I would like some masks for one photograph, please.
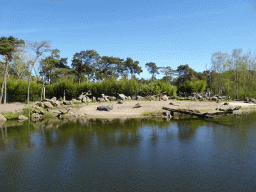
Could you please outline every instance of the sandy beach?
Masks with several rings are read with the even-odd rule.
[[[203,113],[208,112],[214,112],[216,108],[226,109],[233,106],[242,106],[241,110],[246,111],[256,110],[256,104],[246,103],[242,101],[235,101],[229,102],[229,105],[224,105],[223,106],[224,102],[219,103],[213,102],[188,101],[176,101],[171,100],[167,101],[124,101],[123,104],[117,104],[117,102],[108,102],[96,103],[82,104],[74,108],[70,106],[64,106],[71,108],[70,113],[73,116],[84,116],[90,118],[124,118],[122,117],[131,118],[142,117],[144,112],[151,112],[166,111],[161,108],[166,107],[177,109],[185,109],[198,110]],[[28,105],[23,103],[13,103],[9,104],[0,104],[0,113],[7,112],[11,112],[16,113],[20,111],[24,108],[28,107]],[[101,111],[97,110],[97,107],[103,105],[108,105],[113,103],[113,110],[109,111]],[[139,108],[134,108],[136,103],[139,103],[143,106]],[[169,105],[171,101],[174,105]],[[33,103],[30,104],[32,107]]]

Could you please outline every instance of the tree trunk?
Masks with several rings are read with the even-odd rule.
[[[5,94],[4,95],[6,96],[4,97],[4,104],[6,104],[6,97],[7,97],[7,87],[6,84],[7,84],[7,74],[6,74],[5,83],[4,83]],[[8,72],[7,72],[8,73]]]
[[[41,95],[41,101],[43,100],[42,97],[43,99],[44,86],[45,82],[45,78],[43,78],[43,83]]]
[[[6,88],[5,83],[6,85],[7,78],[7,74],[8,70],[9,62],[7,58],[7,55],[6,58],[6,62],[4,76],[1,89],[0,102],[1,105],[3,99],[3,95],[4,87]],[[6,94],[5,96],[5,102],[6,100]]]

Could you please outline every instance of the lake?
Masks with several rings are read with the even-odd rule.
[[[247,115],[235,116],[227,116],[216,119],[190,119],[184,120],[146,119],[120,119],[108,120],[92,119],[62,120],[35,122],[24,121],[24,123],[8,122],[0,128],[0,191],[137,191],[256,191],[256,112]]]

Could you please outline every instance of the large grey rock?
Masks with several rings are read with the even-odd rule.
[[[41,115],[37,113],[33,113],[31,116],[32,120],[37,119],[41,119]]]
[[[238,109],[240,110],[233,110],[233,114],[242,114],[242,110]]]
[[[50,100],[50,103],[55,107],[60,107],[61,104],[59,103],[61,102],[55,99],[51,99],[53,100]]]
[[[139,103],[138,103],[133,107],[135,108],[139,108],[143,106]]]
[[[113,109],[113,103],[112,105],[102,106],[97,107],[97,110],[104,111],[109,111]]]
[[[117,104],[123,104],[123,100],[119,100]]]
[[[196,97],[191,97],[191,101],[196,101]]]
[[[7,120],[1,113],[0,116],[0,121],[6,121]]]
[[[47,108],[53,108],[53,105],[49,102],[43,102],[44,107]]]
[[[165,94],[162,98],[162,100],[167,101],[168,101],[168,98]]]
[[[18,120],[28,120],[30,118],[23,116],[25,115],[20,115],[18,118]]]
[[[64,103],[62,104],[68,105],[72,105],[72,101],[68,101],[66,100],[62,102]]]
[[[116,97],[112,96],[110,96],[107,98],[111,101],[116,101]]]
[[[120,99],[125,100],[126,98],[124,94],[119,94]]]
[[[229,103],[225,102],[224,105],[229,105]]]

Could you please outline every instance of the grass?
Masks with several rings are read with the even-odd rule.
[[[157,111],[152,111],[144,112],[140,115],[147,116],[151,116],[157,114],[157,115],[161,115],[163,111],[159,110]]]
[[[18,116],[21,114],[9,112],[3,112],[5,113],[1,113],[7,120],[11,120],[18,119]]]

